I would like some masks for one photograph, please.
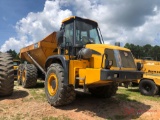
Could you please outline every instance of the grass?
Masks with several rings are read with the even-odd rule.
[[[15,120],[21,120],[26,118],[26,117],[20,114],[15,114],[17,115],[6,117],[2,117],[4,116],[0,117],[0,120],[10,120],[8,119]],[[50,117],[44,117],[40,120],[73,120],[63,115],[60,116],[56,117],[48,116]]]
[[[2,117],[4,116],[0,117],[0,120],[20,120],[25,119],[25,116],[22,116],[21,114],[17,114],[13,116]]]
[[[104,114],[103,118],[110,119],[129,119],[131,118],[136,119],[138,118],[144,113],[150,109],[150,107],[148,104],[144,104],[144,101],[147,101],[148,103],[151,101],[155,102],[159,102],[160,100],[160,96],[144,96],[140,94],[138,87],[130,87],[127,89],[123,87],[119,87],[118,92],[117,90],[117,95],[113,97],[110,99],[102,99],[101,102],[102,100],[100,107],[100,112],[94,111],[93,109],[93,112],[98,112],[95,114],[100,114],[101,117],[101,113],[105,113]],[[25,96],[23,99],[24,102],[34,101],[41,102],[46,102],[47,100],[45,94],[44,88],[44,84],[42,81],[38,81],[37,85],[35,88],[25,89],[28,93],[28,96]],[[24,114],[15,114],[12,116],[0,116],[0,120],[6,120],[10,118],[14,120],[19,120],[24,119],[30,115]],[[51,115],[47,116],[44,116],[39,119],[44,120],[71,120],[68,116],[61,114],[63,115],[61,115],[57,117]],[[21,90],[21,87],[17,87],[15,86],[16,91],[23,90],[23,87]],[[108,114],[110,110],[112,110],[116,113],[114,114]],[[0,112],[4,112],[3,111],[3,106],[1,109],[1,103],[0,106]],[[128,114],[125,114],[125,113],[128,109]],[[81,106],[78,106],[78,108],[82,108],[83,109]],[[110,102],[110,104],[106,103],[109,102]],[[118,112],[115,111],[113,110],[117,110]],[[8,109],[6,108],[4,108],[4,109]],[[104,111],[106,110],[106,113]],[[88,103],[83,103],[86,104]],[[89,107],[88,109],[90,110]],[[106,114],[107,114],[109,115],[105,115]],[[31,115],[30,117],[32,117]],[[110,105],[111,104],[113,105]],[[138,113],[140,114],[137,114]]]
[[[63,115],[56,117],[48,116],[50,117],[43,117],[42,120],[71,120],[71,119]]]
[[[42,102],[46,101],[46,98],[44,90],[44,81],[42,81],[38,80],[37,83],[37,85],[33,88],[27,88],[29,89],[25,88],[22,88],[22,85],[21,88],[27,90],[29,94],[29,97],[26,97],[22,100],[27,101],[33,100],[40,101],[44,101]],[[16,81],[15,81],[14,85],[15,83],[14,89],[17,91],[19,91],[19,87]]]
[[[127,99],[128,101],[133,100],[131,101],[137,100],[137,101],[141,100],[145,100],[158,101],[156,102],[160,101],[160,95],[150,96],[144,96],[140,94],[138,87],[129,87],[128,89],[123,87],[119,87],[117,93],[117,95],[116,95],[119,99],[124,100],[126,100],[126,95],[127,95],[129,99]],[[29,93],[32,96],[29,98],[25,98],[26,101],[31,100],[46,101],[46,98],[44,90],[44,81],[42,81],[38,80],[37,83],[36,87],[31,89],[28,89]],[[17,85],[17,82],[15,82],[15,86],[14,89],[18,90],[17,87],[18,89]]]
[[[40,89],[36,90],[38,89],[31,89],[29,90],[30,92],[31,97],[32,95],[31,99],[33,99],[37,101],[46,101],[46,99],[45,95],[44,90]]]
[[[42,102],[46,101],[46,98],[44,90],[44,85],[43,81],[39,81],[38,79],[37,84],[35,88],[28,89],[31,96],[29,99],[29,100],[33,99],[32,100],[40,101],[44,101]]]
[[[119,97],[119,98],[123,100],[124,98],[126,100],[124,96],[123,98],[123,95],[127,95],[130,101],[131,99],[132,101],[135,100],[137,101],[144,100],[156,101],[156,102],[160,101],[160,96],[159,95],[151,96],[145,96],[140,94],[138,87],[129,87],[128,89],[120,87],[119,88],[117,93],[122,94],[117,96]]]
[[[133,101],[131,102],[136,101],[145,100],[156,101],[156,102],[160,101],[160,97],[159,95],[153,96],[144,96],[140,94],[138,87],[129,87],[128,89],[123,87],[119,87],[117,93],[117,95],[116,96],[121,100]],[[33,100],[42,101],[46,101],[46,98],[44,90],[44,82],[39,80],[38,79],[36,87],[31,89],[28,89],[29,93],[31,97],[28,98],[28,97],[23,100],[25,101]],[[17,82],[15,82],[15,83],[17,87]],[[128,96],[128,99],[126,99],[126,96]],[[16,86],[15,89],[17,88]]]

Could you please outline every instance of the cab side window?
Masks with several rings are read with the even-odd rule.
[[[69,44],[69,46],[73,45],[73,23],[69,23],[65,25],[65,34],[64,32],[65,38],[65,43],[68,47]]]

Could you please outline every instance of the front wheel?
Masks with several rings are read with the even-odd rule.
[[[139,84],[139,89],[142,95],[151,96],[155,95],[158,91],[158,87],[156,85],[152,80],[144,79],[145,80],[141,80]]]
[[[51,64],[47,71],[47,73],[45,81],[45,92],[48,102],[53,106],[60,106],[68,104],[74,101],[76,93],[75,95],[75,93],[73,85],[65,85],[64,82],[65,80],[64,75],[64,71],[63,67],[60,64],[54,63],[52,64]]]
[[[111,85],[101,86],[99,87],[89,88],[89,91],[93,96],[98,97],[105,98],[109,98],[115,95],[117,90],[118,90],[118,84],[116,83],[112,83]]]

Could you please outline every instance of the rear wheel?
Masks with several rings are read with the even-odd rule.
[[[152,80],[144,79],[145,80],[141,80],[139,84],[139,89],[142,95],[151,96],[155,95],[158,91],[158,87],[156,85]]]
[[[118,84],[117,83],[113,83],[110,85],[102,86],[93,88],[89,88],[89,92],[93,95],[97,97],[107,98],[111,98],[110,97],[115,95],[117,90],[118,90]]]
[[[63,68],[60,64],[54,63],[53,64],[52,63],[48,69],[45,81],[45,91],[48,102],[53,106],[60,106],[68,104],[74,101],[75,97],[76,93],[75,95],[74,87],[71,85],[65,85],[64,82],[65,78],[64,77],[64,70]]]
[[[32,64],[28,64],[24,65],[24,67],[22,73],[22,86],[25,88],[30,88],[36,86],[37,82],[37,68]]]
[[[0,53],[0,96],[4,96],[11,95],[13,91],[14,83],[14,73],[13,64],[12,57],[7,53]]]

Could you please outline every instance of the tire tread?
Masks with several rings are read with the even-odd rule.
[[[7,53],[0,53],[0,96],[7,96],[12,94],[13,93],[14,83],[14,74],[13,63],[11,55]]]

